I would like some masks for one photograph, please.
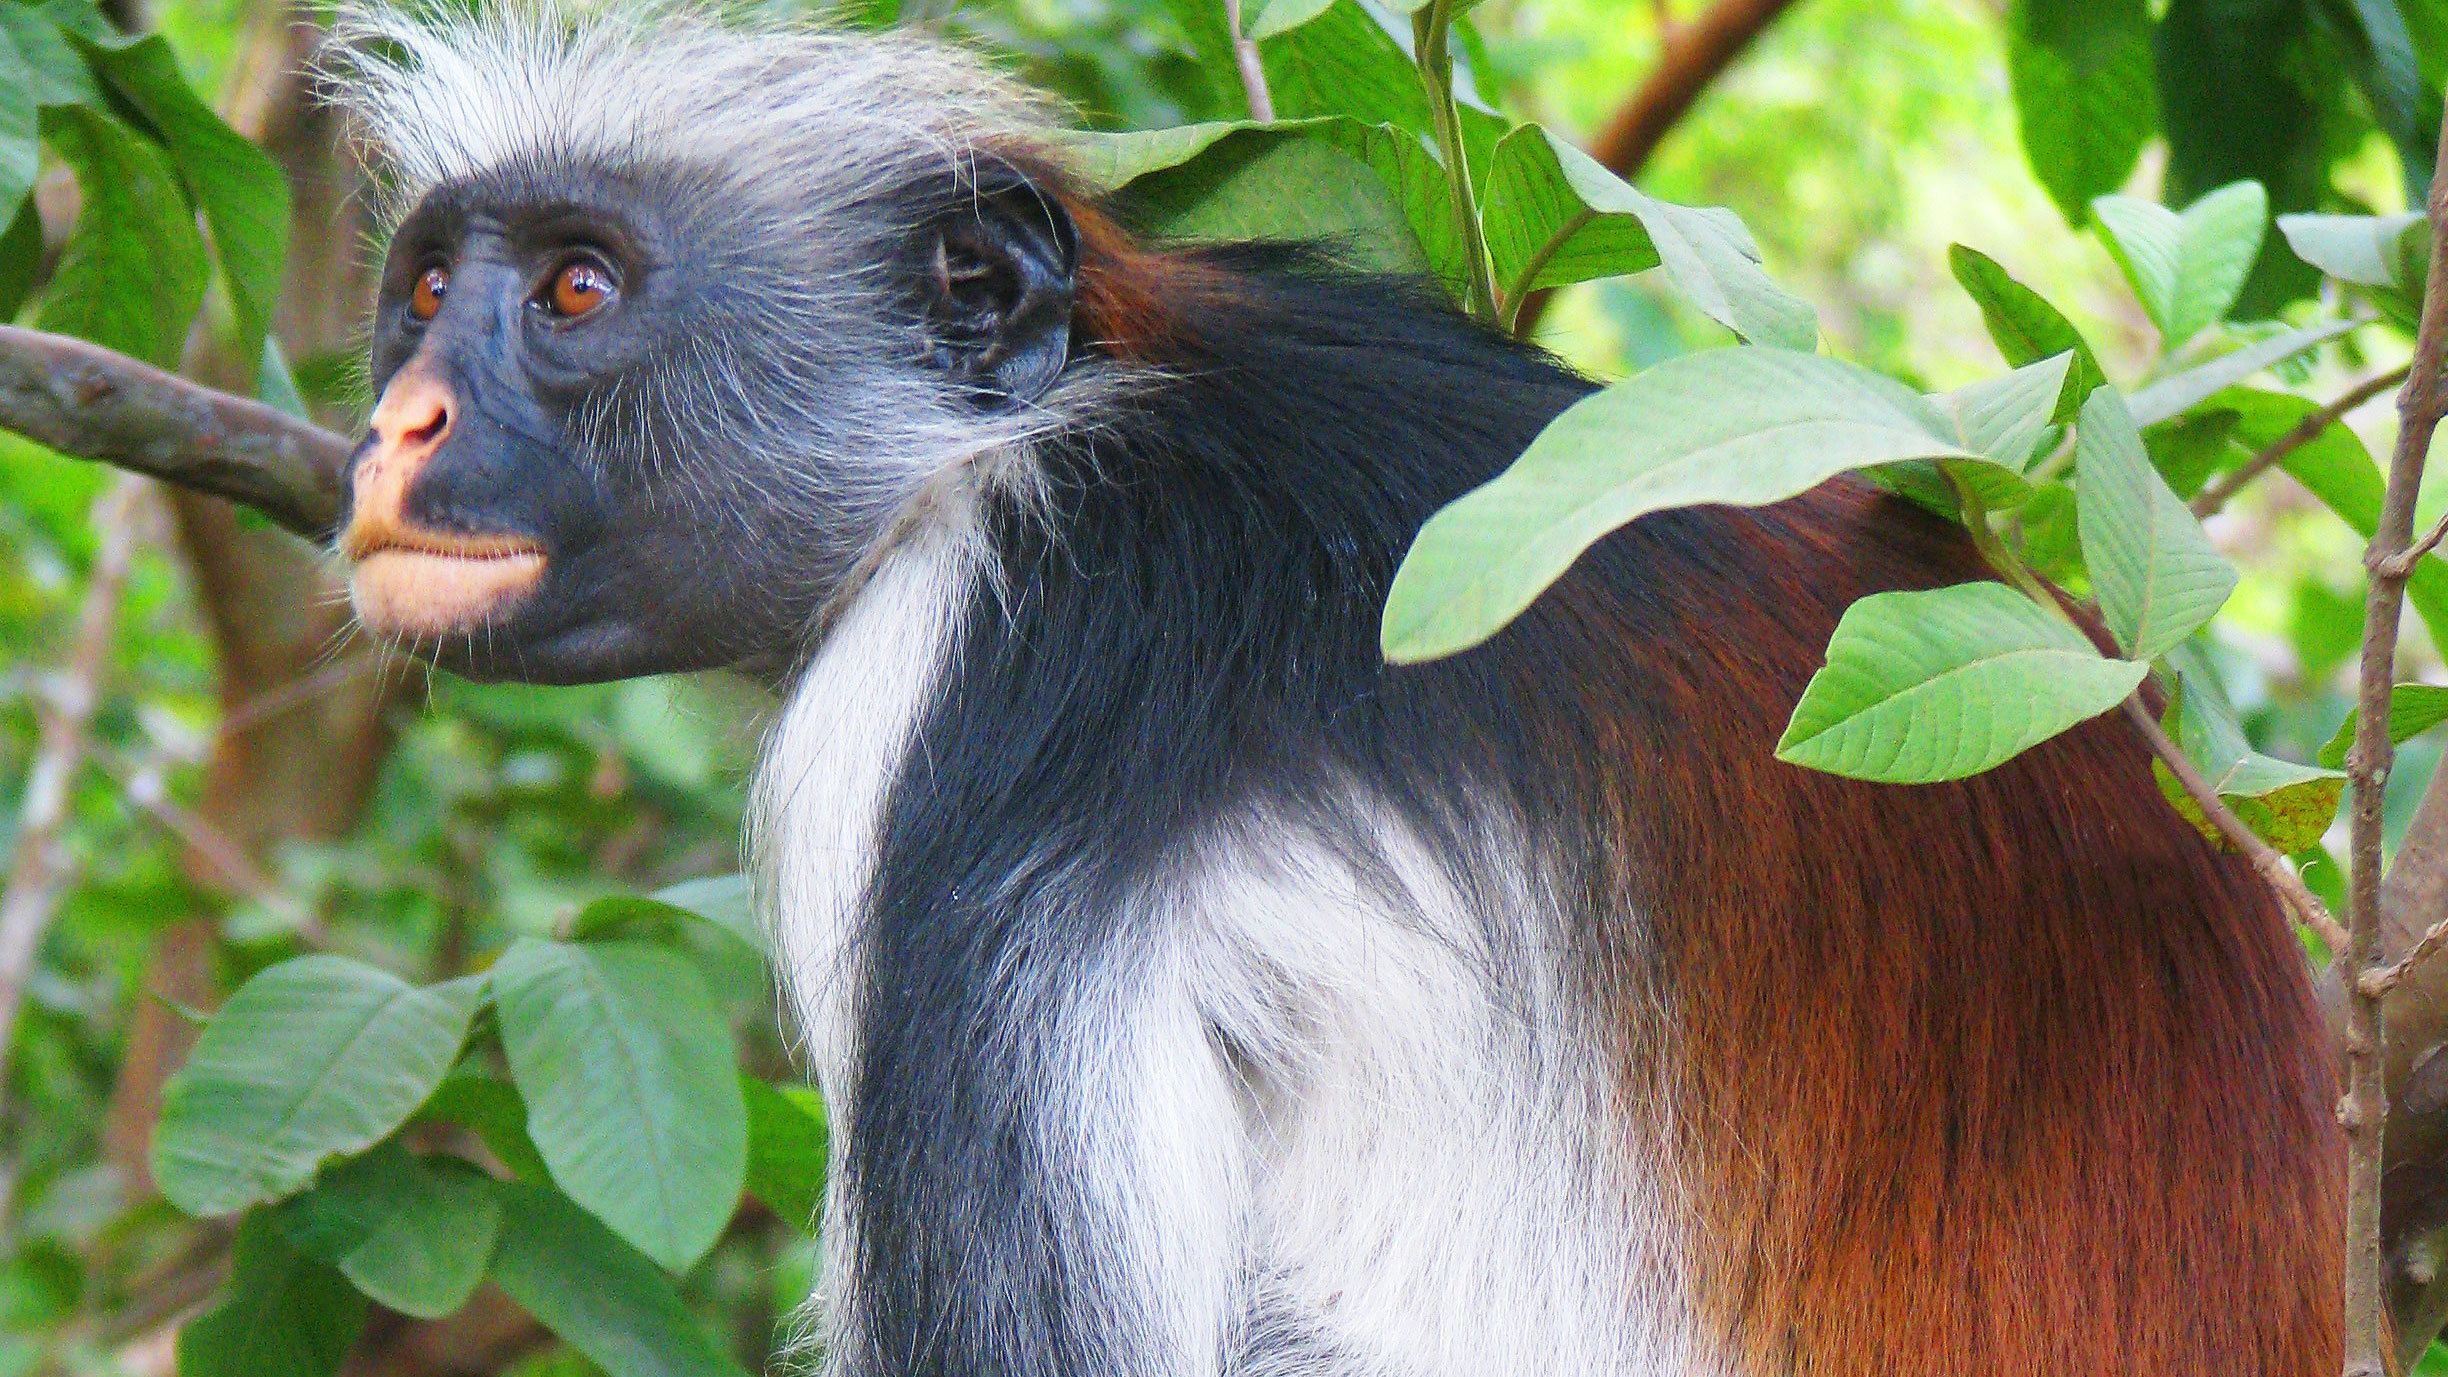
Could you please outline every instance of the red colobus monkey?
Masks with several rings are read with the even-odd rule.
[[[839,1125],[819,1308],[826,1372],[844,1377],[1708,1377],[2319,1373],[2336,1363],[2340,1146],[2304,960],[2270,895],[2158,800],[2139,741],[2106,718],[1970,781],[1909,788],[1861,784],[1776,763],[1777,731],[1848,602],[1986,575],[1956,532],[1855,482],[1766,509],[1669,511],[1612,536],[1503,635],[1446,662],[1390,668],[1377,653],[1380,608],[1399,557],[1432,511],[1495,474],[1591,383],[1403,282],[1356,274],[1299,247],[1150,245],[1069,182],[1037,106],[964,56],[909,38],[725,30],[691,15],[561,12],[538,5],[471,20],[353,16],[337,81],[399,199],[373,330],[374,411],[341,539],[362,620],[463,673],[558,683],[718,665],[764,666],[786,689],[759,775],[755,847],[797,1016]]]

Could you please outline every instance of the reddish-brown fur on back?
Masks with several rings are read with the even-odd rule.
[[[1621,881],[1661,946],[1618,959],[1654,961],[1671,1000],[1679,1140],[1695,1222],[1701,1316],[1747,1374],[2313,1374],[2337,1369],[2341,1139],[2304,957],[2272,897],[2239,859],[2217,853],[2159,797],[2139,738],[2116,716],[2089,723],[1982,777],[1925,787],[1858,783],[1775,762],[1772,749],[1842,610],[1859,595],[1985,576],[1952,528],[1860,485],[1839,484],[1761,513],[1710,512],[1719,567],[1665,573],[1672,606],[1633,614],[1601,606],[1590,582],[1566,589],[1577,615],[1682,628],[1632,651],[1657,707],[1623,720],[1610,759],[1630,777],[1614,791],[1636,870]]]

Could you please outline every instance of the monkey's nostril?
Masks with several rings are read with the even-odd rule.
[[[423,447],[439,442],[447,432],[450,424],[450,414],[446,406],[436,406],[424,423],[406,431],[401,437],[402,443]]]

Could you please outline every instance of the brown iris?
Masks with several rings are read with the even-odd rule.
[[[449,286],[449,274],[446,268],[435,266],[426,269],[417,278],[412,288],[409,299],[409,310],[418,321],[431,321],[439,311]]]
[[[608,269],[591,259],[577,259],[566,264],[557,271],[547,289],[546,302],[554,313],[565,318],[582,317],[599,308],[614,295],[618,287]]]

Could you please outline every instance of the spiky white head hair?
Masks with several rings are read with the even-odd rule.
[[[352,116],[371,163],[387,174],[386,200],[401,211],[436,184],[519,163],[554,159],[694,161],[731,169],[750,154],[757,174],[810,186],[878,180],[894,161],[964,159],[986,144],[1038,143],[1051,113],[1046,102],[962,48],[908,33],[846,33],[769,22],[728,25],[704,6],[669,0],[499,0],[473,11],[424,11],[361,2],[342,9],[326,70],[329,92]]]

